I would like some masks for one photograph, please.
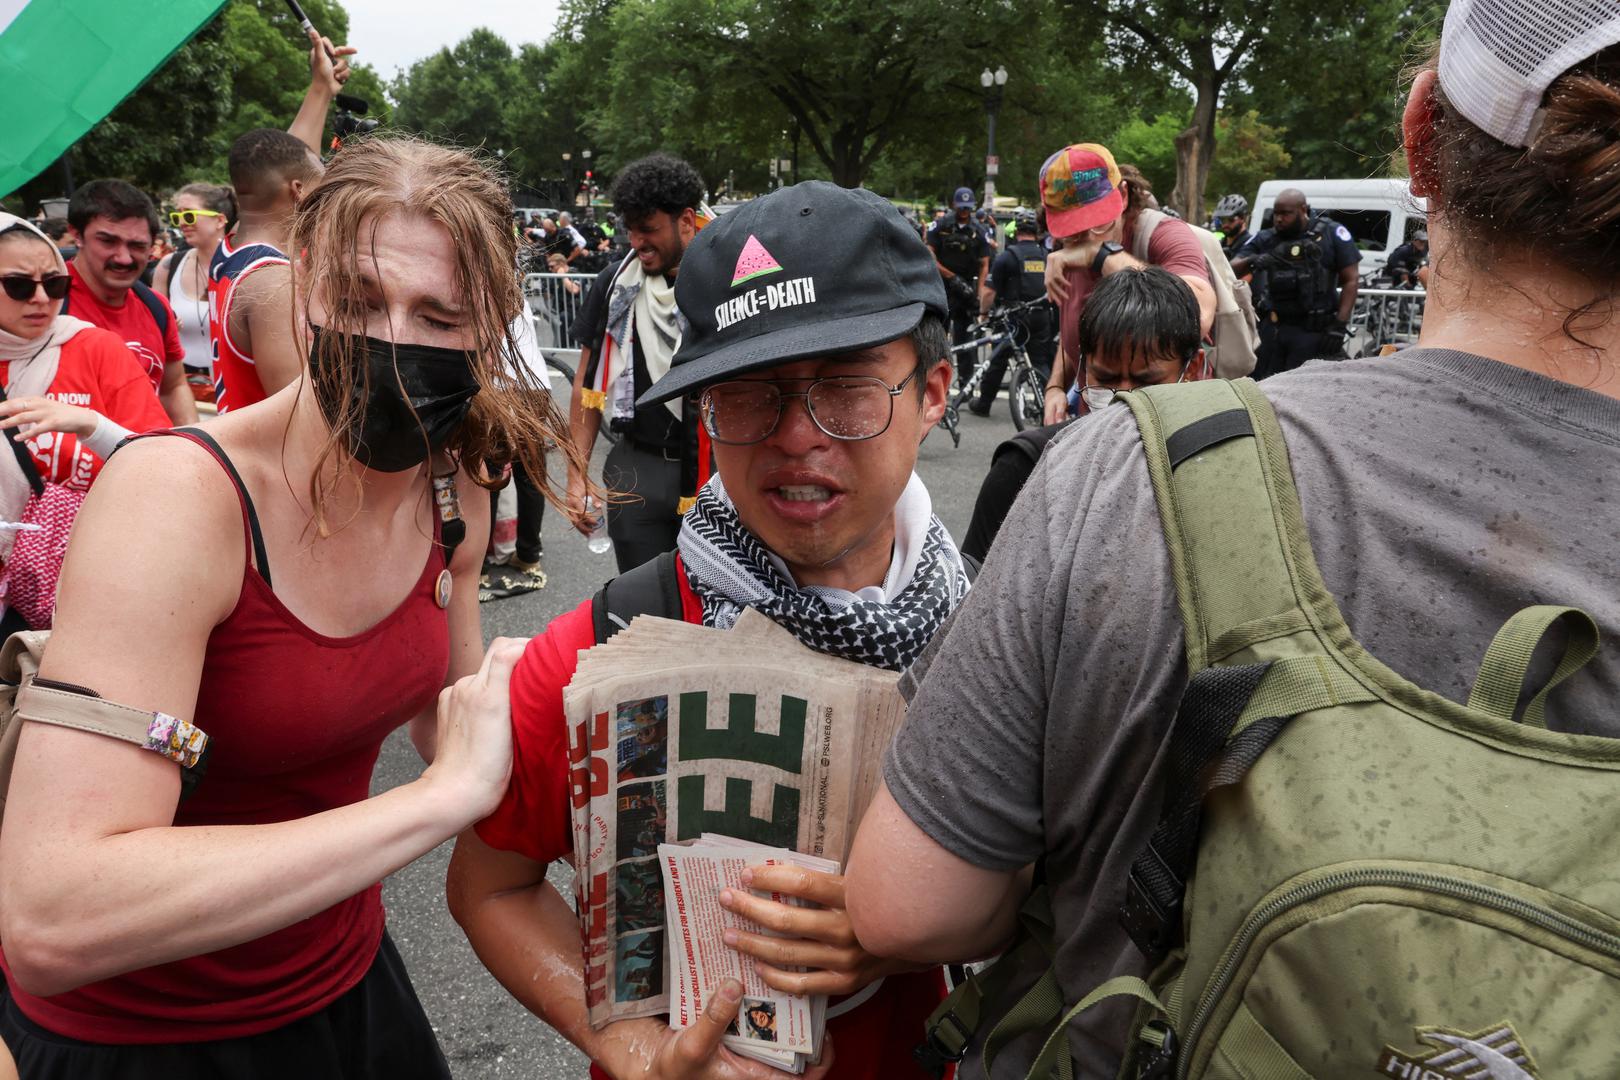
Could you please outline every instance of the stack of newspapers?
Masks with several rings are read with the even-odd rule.
[[[684,976],[688,1023],[701,1013],[700,1001],[725,975],[692,979],[673,958],[662,846],[686,844],[687,859],[740,843],[754,846],[741,858],[720,858],[706,873],[721,875],[776,858],[820,869],[845,863],[858,821],[879,787],[882,755],[904,715],[894,673],[818,654],[751,609],[729,631],[643,616],[603,645],[584,651],[564,698],[568,726],[577,904],[590,1020],[596,1027],[618,1019],[669,1014],[678,1027]],[[745,1034],[749,1013],[740,1018],[738,1042],[781,1055],[764,1058],[791,1070],[820,1044],[814,1002],[803,997],[774,1014],[775,1045]],[[688,908],[688,918],[722,923],[718,902],[701,912]],[[769,1027],[765,1009],[752,1020]]]
[[[686,1028],[695,1023],[725,978],[737,979],[744,988],[738,1017],[721,1041],[737,1053],[795,1074],[819,1059],[826,1018],[827,996],[794,994],[773,989],[756,973],[752,961],[724,944],[724,930],[737,929],[757,934],[771,934],[768,930],[723,908],[718,900],[722,889],[743,890],[742,873],[748,867],[790,865],[837,874],[838,862],[709,833],[691,845],[667,844],[660,846],[669,945],[674,976],[669,1015],[671,1027]],[[796,904],[798,900],[777,893],[754,893],[778,902]]]

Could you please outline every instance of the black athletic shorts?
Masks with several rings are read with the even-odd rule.
[[[376,959],[362,980],[325,1009],[272,1031],[238,1038],[192,1043],[149,1045],[114,1045],[83,1042],[53,1033],[28,1020],[6,991],[0,1010],[0,1035],[16,1060],[22,1080],[393,1080],[450,1080],[450,1071],[395,947],[385,933]]]

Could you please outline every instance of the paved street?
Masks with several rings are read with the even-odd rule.
[[[456,1077],[471,1080],[518,1077],[584,1077],[583,1058],[513,1000],[480,964],[444,907],[443,884],[451,846],[447,844],[389,879],[385,889],[390,931],[405,960]],[[545,532],[545,565],[551,581],[548,588],[536,593],[482,605],[485,639],[499,635],[530,636],[554,617],[588,598],[614,568],[612,554],[592,555],[579,535],[548,507]],[[995,444],[1015,431],[1003,399],[987,420],[964,413],[961,449],[953,449],[948,433],[940,428],[931,433],[921,450],[919,471],[932,493],[936,512],[957,538],[965,534],[974,499]],[[401,732],[385,744],[374,782],[377,791],[414,779],[421,762]],[[553,880],[566,894],[571,873],[561,863],[553,867]]]

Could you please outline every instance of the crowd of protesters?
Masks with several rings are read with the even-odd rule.
[[[450,1067],[387,929],[379,882],[452,839],[447,906],[481,960],[517,1000],[613,1078],[782,1076],[722,1044],[743,1003],[729,980],[685,1029],[657,1016],[591,1026],[577,917],[546,871],[574,852],[564,690],[607,623],[603,592],[519,640],[484,641],[479,601],[546,586],[538,533],[547,500],[582,534],[611,536],[622,581],[669,580],[668,617],[725,628],[752,606],[812,650],[900,673],[909,709],[843,873],[760,866],[730,908],[770,932],[727,939],[772,988],[829,995],[829,1043],[806,1077],[1047,1076],[1614,1076],[1619,912],[1608,873],[1619,669],[1596,639],[1620,630],[1609,501],[1620,438],[1613,253],[1620,238],[1620,12],[1594,0],[1452,0],[1440,44],[1413,72],[1400,134],[1428,219],[1390,271],[1429,290],[1420,342],[1395,357],[1341,360],[1356,264],[1296,191],[1281,193],[1272,226],[1250,236],[1246,200],[1222,199],[1212,235],[1160,210],[1145,176],[1094,141],[1059,148],[1035,177],[1042,204],[1001,237],[965,187],[926,229],[871,192],[810,180],[712,216],[696,169],[664,152],[624,165],[610,192],[613,214],[524,218],[499,172],[476,154],[393,133],[353,139],[322,160],[322,125],[354,51],[311,35],[311,86],[290,129],[243,132],[229,149],[230,186],[190,182],[172,193],[173,252],[153,201],[116,178],[80,186],[61,222],[0,218],[0,550],[4,631],[51,630],[16,743],[0,833],[0,1040],[22,1078],[449,1077]],[[941,522],[915,464],[970,365],[954,347],[994,308],[1013,304],[1040,347],[1047,423],[999,446],[961,544]],[[567,415],[554,404],[529,321],[523,268],[560,279],[570,314],[559,339],[578,359]],[[1264,877],[1280,855],[1337,851],[1278,922],[1210,952],[1210,924],[1274,910],[1299,882]],[[404,728],[424,767],[414,781],[369,794],[383,739]],[[492,584],[487,560],[507,484],[518,499],[509,579]],[[151,718],[145,744],[82,721],[87,701]],[[1256,347],[1242,321],[1250,272],[1274,274]],[[1455,760],[1400,750],[1415,726],[1458,738]],[[1570,767],[1566,786],[1512,787],[1519,761]],[[617,438],[599,474],[590,465],[604,424]],[[981,979],[953,967],[1001,956]]]

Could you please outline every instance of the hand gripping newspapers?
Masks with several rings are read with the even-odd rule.
[[[880,784],[882,754],[904,715],[896,674],[813,652],[764,616],[749,610],[730,631],[642,616],[606,643],[584,651],[564,698],[568,727],[576,886],[590,1021],[597,1027],[617,1019],[667,1014],[680,1027],[680,969],[672,963],[662,847],[704,840],[700,848],[712,860],[711,845],[754,844],[745,861],[723,858],[709,871],[711,883],[741,867],[788,859],[818,869],[845,863],[857,824]],[[701,973],[696,985],[689,985],[688,1022],[702,1012],[703,993],[720,982]],[[723,908],[700,914],[718,928]],[[781,1046],[774,1054],[802,1054]],[[779,1012],[776,1031],[787,1030]]]
[[[772,989],[758,974],[751,961],[724,943],[723,933],[728,927],[770,936],[770,931],[721,907],[718,899],[723,889],[743,890],[742,871],[751,866],[791,865],[837,874],[838,862],[713,834],[705,834],[692,844],[660,844],[671,969],[675,985],[671,992],[670,1026],[683,1029],[696,1022],[707,1002],[727,977],[737,979],[744,988],[739,1015],[721,1041],[734,1051],[796,1075],[819,1057],[827,1014],[827,996],[795,994]],[[780,903],[797,904],[796,898],[756,892]]]

